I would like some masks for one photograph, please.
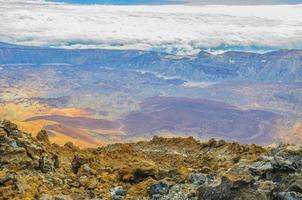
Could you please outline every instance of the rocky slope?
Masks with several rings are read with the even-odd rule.
[[[16,126],[8,121],[1,121],[0,126],[0,199],[30,199],[53,200],[86,199],[135,199],[182,200],[189,199],[195,200],[256,199],[267,199],[298,200],[302,199],[302,147],[287,145],[280,145],[274,148],[266,148],[254,145],[244,145],[212,140],[202,143],[192,138],[174,138],[170,139],[155,137],[150,141],[127,144],[116,144],[94,149],[79,149],[71,143],[67,143],[62,147],[49,142],[47,133],[44,131],[38,132],[36,139],[29,134],[18,130]]]

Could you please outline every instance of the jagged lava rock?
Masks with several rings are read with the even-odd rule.
[[[19,130],[16,125],[8,121],[1,121],[0,126],[0,199],[45,199],[49,200],[60,199],[119,199],[132,200],[143,199],[175,200],[232,199],[283,199],[300,200],[302,195],[301,183],[302,177],[301,167],[302,163],[302,148],[294,145],[281,145],[276,148],[266,148],[255,145],[242,145],[238,143],[212,140],[203,143],[191,137],[187,138],[169,138],[155,137],[150,141],[122,144],[114,144],[94,149],[81,149],[70,143],[60,146],[49,142],[47,132],[41,131],[36,138]]]

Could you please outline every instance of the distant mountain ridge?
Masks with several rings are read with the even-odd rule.
[[[60,49],[37,47],[30,47],[6,44],[7,43],[0,43],[0,64],[4,65],[9,64],[23,64],[27,63],[39,65],[54,63],[62,63],[86,67],[98,67],[111,68],[125,70],[139,70],[152,72],[167,76],[179,77],[185,80],[199,81],[208,80],[212,81],[227,80],[242,80],[273,81],[296,82],[302,81],[302,50],[280,50],[262,54],[256,53],[231,51],[216,55],[202,51],[195,57],[191,57],[175,58],[175,56],[168,54],[149,51],[127,50],[82,49],[73,50],[69,49]]]

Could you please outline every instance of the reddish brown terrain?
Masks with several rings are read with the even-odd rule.
[[[274,122],[277,118],[276,113],[259,110],[243,110],[231,105],[216,101],[185,98],[171,97],[155,97],[147,99],[143,102],[141,104],[140,110],[129,114],[125,118],[123,122],[125,125],[124,130],[128,133],[127,136],[142,136],[149,137],[156,134],[167,132],[194,134],[194,132],[198,138],[205,138],[214,137],[247,142],[266,143],[271,141],[271,136],[267,133],[272,132]]]

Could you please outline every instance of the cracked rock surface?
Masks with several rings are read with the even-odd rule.
[[[224,200],[228,199],[283,200],[302,200],[302,148],[294,145],[280,145],[275,148],[263,147],[255,145],[242,145],[238,143],[212,140],[203,143],[191,137],[187,138],[168,138],[155,137],[150,141],[110,145],[94,149],[80,149],[71,143],[67,143],[62,147],[49,142],[47,133],[42,130],[35,139],[29,134],[18,130],[17,126],[8,121],[1,121],[0,126],[0,199],[72,200],[101,199],[116,200],[142,200],[146,199],[159,200]]]

